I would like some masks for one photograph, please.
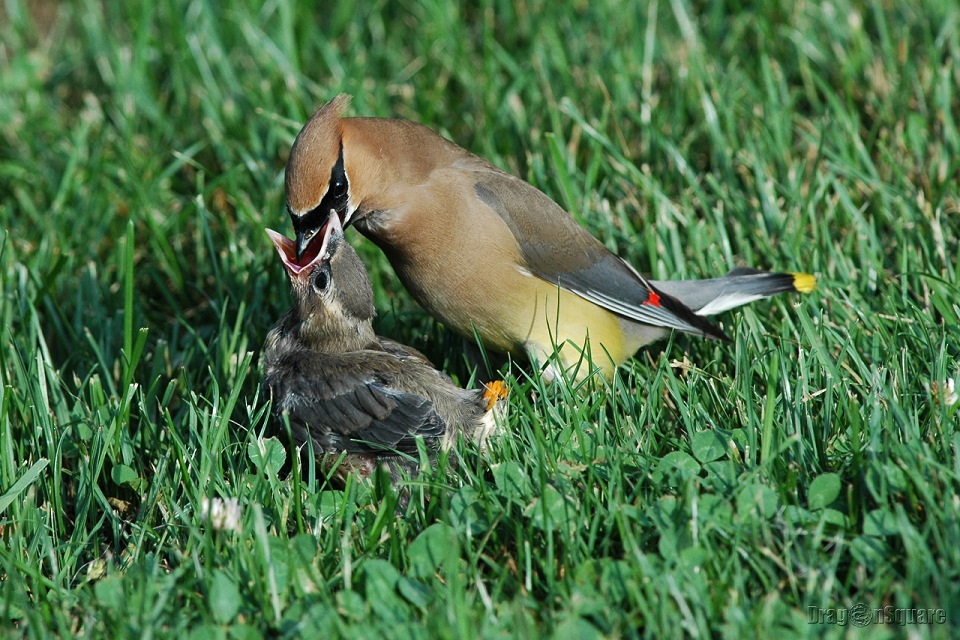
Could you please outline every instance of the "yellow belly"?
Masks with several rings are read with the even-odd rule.
[[[591,373],[590,360],[609,381],[616,367],[628,359],[648,340],[634,329],[641,326],[625,321],[609,311],[538,277],[527,271],[515,240],[504,224],[480,223],[467,217],[455,224],[431,226],[429,234],[408,221],[403,225],[392,219],[394,235],[378,240],[406,288],[425,309],[449,327],[470,338],[476,333],[491,350],[526,355],[544,368],[549,377],[561,372],[579,381]],[[438,255],[437,246],[445,247]]]
[[[625,323],[614,314],[576,295],[532,276],[524,285],[510,292],[511,303],[500,310],[498,322],[475,327],[483,341],[492,346],[515,353],[523,352],[539,366],[544,366],[544,373],[551,378],[561,373],[575,380],[581,380],[591,373],[591,362],[607,380],[611,379],[615,368],[632,356],[640,345],[625,330]]]

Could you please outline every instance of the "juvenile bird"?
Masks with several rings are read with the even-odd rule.
[[[299,133],[290,152],[285,175],[286,202],[296,234],[296,252],[301,257],[334,217],[345,227],[353,224],[384,251],[404,286],[427,311],[468,338],[477,333],[488,348],[517,354],[526,353],[534,362],[543,363],[559,348],[560,367],[551,364],[544,373],[553,376],[577,363],[585,349],[607,378],[642,346],[667,336],[672,329],[725,340],[724,332],[703,317],[782,292],[814,290],[814,276],[737,268],[721,278],[693,281],[653,281],[645,278],[576,223],[572,217],[544,193],[420,125],[405,120],[342,117],[350,97],[342,94],[319,109]]]
[[[293,290],[293,305],[267,336],[263,354],[265,385],[272,397],[275,416],[288,419],[293,438],[298,445],[309,440],[326,471],[344,456],[334,474],[342,480],[353,470],[366,478],[382,463],[396,481],[402,472],[412,476],[416,469],[417,438],[421,436],[429,450],[448,449],[460,433],[482,443],[495,427],[493,407],[507,392],[502,382],[491,383],[486,390],[463,390],[436,369],[418,351],[375,335],[371,321],[375,314],[370,278],[356,253],[346,240],[336,215],[315,244],[297,261],[293,242],[268,228],[268,233],[286,269]]]

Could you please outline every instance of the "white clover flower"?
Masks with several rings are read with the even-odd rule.
[[[204,497],[201,502],[201,509],[200,516],[201,520],[209,522],[215,531],[239,531],[241,514],[238,500],[234,498],[222,499],[217,497],[211,498]]]
[[[954,378],[948,378],[942,384],[938,382],[931,382],[929,386],[933,399],[937,402],[942,401],[945,406],[950,407],[956,404],[960,398],[956,389],[956,382]]]
[[[960,398],[955,387],[955,381],[953,378],[949,378],[944,385],[943,396],[944,402],[946,406],[952,406],[957,403]]]

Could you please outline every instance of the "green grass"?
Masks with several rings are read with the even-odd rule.
[[[953,2],[651,2],[482,2],[458,11],[451,2],[364,3],[44,3],[7,0],[0,22],[0,631],[25,636],[513,637],[843,635],[852,632],[948,637],[960,627],[960,407],[944,403],[944,384],[960,375],[960,96],[960,11]],[[283,209],[283,167],[292,139],[313,108],[341,91],[354,94],[353,114],[406,117],[422,122],[545,190],[620,255],[658,278],[709,276],[739,264],[817,273],[821,286],[812,296],[778,298],[720,318],[735,340],[724,345],[683,336],[638,354],[608,389],[550,387],[515,366],[504,373],[512,388],[509,422],[484,456],[465,443],[452,454],[460,462],[415,482],[410,512],[395,516],[396,496],[381,484],[334,490],[309,465],[295,469],[269,430],[257,355],[264,336],[289,302],[284,275],[262,227],[291,231]],[[375,248],[351,231],[375,282],[380,332],[415,346],[467,382],[461,342],[418,310]],[[944,625],[809,624],[809,607],[846,610],[856,604],[945,610]],[[242,513],[239,531],[217,531],[199,515],[205,497],[237,498]]]

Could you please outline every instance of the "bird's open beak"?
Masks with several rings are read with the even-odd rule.
[[[304,230],[301,230],[296,233],[295,256],[298,261],[305,256],[314,238],[320,233],[322,233],[329,223],[329,220],[322,226]]]
[[[309,250],[312,243],[318,236],[322,237],[332,221],[336,219],[338,225],[341,229],[349,223],[349,215],[345,213],[342,221],[341,216],[335,209],[331,209],[325,222],[321,225],[310,228],[297,231],[295,244],[297,261],[302,262],[304,257]]]
[[[335,236],[342,236],[343,232],[339,217],[334,213],[318,231],[322,238],[322,242],[311,242],[307,240],[306,250],[302,253],[298,251],[298,245],[283,235],[270,229],[266,230],[292,280],[306,280],[315,265],[330,258],[334,248],[330,239]],[[311,240],[318,233],[314,233],[310,235]],[[301,235],[298,234],[298,243]]]

